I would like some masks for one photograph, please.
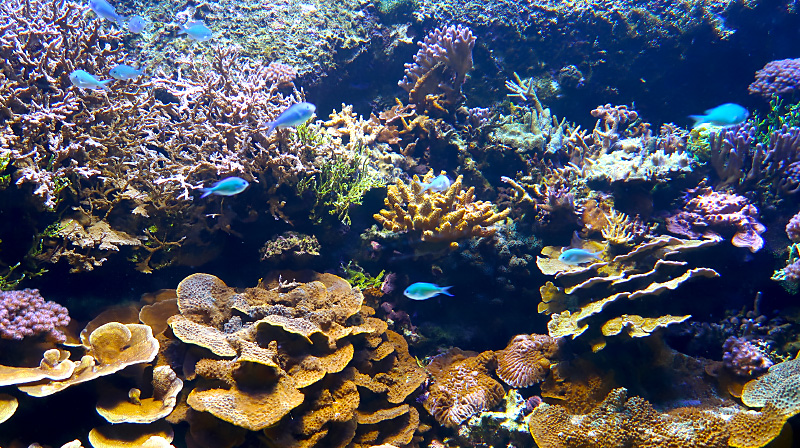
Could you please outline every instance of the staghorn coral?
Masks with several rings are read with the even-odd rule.
[[[432,170],[420,180],[416,175],[410,187],[399,179],[396,184],[389,187],[384,203],[387,208],[372,216],[386,229],[395,232],[412,232],[419,235],[422,241],[431,242],[449,242],[452,248],[458,247],[457,240],[476,236],[483,237],[491,236],[498,230],[491,225],[506,218],[510,212],[509,208],[498,213],[490,202],[475,200],[474,186],[465,191],[461,189],[463,176],[459,176],[445,192],[422,191],[421,182],[430,182],[434,176]]]
[[[759,210],[743,196],[734,194],[717,192],[711,188],[701,185],[694,189],[690,189],[686,195],[686,201],[683,209],[667,218],[667,230],[675,234],[696,238],[700,237],[718,239],[723,238],[716,230],[732,235],[731,242],[734,246],[747,248],[754,253],[760,250],[763,246],[763,240],[760,235],[767,229],[757,219]]]
[[[427,367],[432,379],[427,391],[424,395],[423,406],[438,422],[446,426],[457,426],[473,415],[485,410],[489,410],[501,401],[505,394],[501,385],[489,376],[489,371],[495,361],[493,352],[486,352],[472,356],[457,349],[452,349],[447,352],[434,358]]]
[[[25,289],[16,291],[0,291],[0,338],[21,340],[27,337],[43,334],[55,341],[62,342],[66,341],[66,336],[61,329],[71,322],[66,308],[52,301],[45,301],[37,289]]]
[[[645,336],[656,326],[686,320],[672,316],[657,316],[652,320],[630,313],[635,310],[650,314],[654,312],[653,306],[645,306],[643,298],[655,301],[655,297],[677,288],[690,279],[718,277],[717,271],[706,268],[690,268],[687,262],[679,260],[688,252],[715,244],[714,240],[691,241],[662,236],[647,240],[635,246],[616,252],[609,253],[611,247],[592,241],[582,243],[587,250],[604,252],[603,260],[587,266],[569,266],[558,260],[559,248],[549,246],[542,249],[543,257],[537,257],[537,265],[544,275],[555,275],[555,283],[549,281],[539,289],[542,299],[538,311],[551,314],[548,330],[551,337],[577,337],[592,328],[590,339],[594,350],[601,350],[606,344],[602,336],[616,334],[630,324],[632,329],[631,336]],[[590,324],[598,321],[597,327]]]
[[[496,373],[499,378],[508,385],[515,388],[527,387],[543,381],[549,371],[552,360],[556,357],[558,348],[558,341],[550,336],[533,334],[529,335],[524,334],[515,336],[503,350],[496,352],[497,366]]]

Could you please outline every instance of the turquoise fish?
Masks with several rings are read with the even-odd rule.
[[[101,81],[95,78],[94,76],[83,70],[75,70],[68,76],[72,84],[80,88],[99,90],[108,90],[110,89],[105,85],[112,80],[105,80]]]
[[[207,27],[202,20],[188,21],[185,25],[181,25],[181,29],[178,33],[179,35],[184,34],[197,41],[202,42],[210,40],[213,36],[213,31]]]
[[[203,188],[199,189],[203,192],[201,198],[204,198],[212,194],[222,196],[232,196],[242,192],[249,186],[249,182],[239,177],[235,177],[226,178],[217,182],[211,188]]]
[[[705,111],[705,115],[691,115],[688,117],[695,121],[693,128],[696,128],[702,124],[707,123],[717,126],[731,126],[740,124],[747,120],[749,113],[745,108],[737,104],[731,103],[727,103]]]
[[[417,282],[407,287],[404,292],[405,296],[413,300],[425,300],[440,294],[444,294],[448,296],[454,296],[447,291],[453,286],[441,287],[435,284],[422,282]]]
[[[143,70],[138,70],[128,65],[123,64],[119,64],[111,69],[109,72],[109,75],[116,79],[125,81],[130,80],[137,78],[143,74]]]
[[[124,22],[125,18],[121,15],[117,14],[115,8],[105,0],[89,0],[89,8],[96,14],[100,17],[110,21],[115,22],[121,26]]]
[[[449,178],[444,174],[440,174],[428,183],[422,183],[421,186],[423,187],[420,193],[430,190],[436,192],[443,192],[448,190],[451,186],[451,182]]]
[[[311,119],[314,114],[316,108],[313,104],[306,102],[302,102],[294,104],[281,113],[276,120],[270,123],[266,136],[269,136],[275,128],[279,128],[296,126],[304,123]]]
[[[562,262],[569,265],[578,265],[596,260],[603,260],[600,256],[601,252],[591,252],[587,250],[578,248],[572,248],[570,249],[563,250],[558,259]]]
[[[129,17],[127,25],[128,30],[132,33],[137,34],[141,33],[144,29],[148,26],[149,22],[148,20],[138,15],[133,16]]]

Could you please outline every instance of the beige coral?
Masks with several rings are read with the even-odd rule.
[[[542,381],[550,370],[551,360],[555,358],[558,348],[558,344],[556,339],[546,335],[531,334],[516,335],[503,350],[496,352],[497,364],[496,373],[501,380],[510,386],[516,388],[527,387]]]

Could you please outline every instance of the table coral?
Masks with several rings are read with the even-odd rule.
[[[64,342],[66,337],[61,329],[69,324],[70,318],[66,308],[52,301],[45,301],[36,288],[12,291],[0,291],[0,338],[21,340],[27,337],[44,334],[55,341]]]
[[[373,216],[385,229],[395,232],[413,232],[420,235],[421,241],[432,242],[442,241],[450,243],[451,247],[457,247],[459,239],[474,237],[490,237],[498,230],[491,225],[509,216],[510,210],[496,212],[492,203],[484,201],[475,201],[475,188],[471,187],[466,191],[462,189],[463,176],[459,175],[446,191],[442,192],[423,190],[422,183],[431,181],[434,177],[433,172],[428,172],[421,181],[416,175],[410,186],[399,180],[388,188],[387,197],[384,201],[386,208]]]
[[[555,359],[558,351],[558,341],[550,336],[533,334],[531,335],[524,334],[515,336],[503,350],[496,352],[497,366],[496,373],[501,380],[510,386],[516,388],[527,387],[542,381],[549,372],[551,361]]]
[[[166,417],[175,407],[178,395],[182,390],[183,382],[169,366],[159,366],[154,368],[152,378],[153,396],[149,398],[141,398],[141,390],[134,388],[129,391],[125,397],[109,393],[103,395],[96,408],[97,412],[110,423],[116,424],[121,423],[151,423]]]
[[[605,252],[604,258],[587,266],[570,266],[558,260],[559,248],[549,246],[542,249],[543,256],[537,258],[537,265],[545,275],[554,275],[556,283],[548,281],[540,289],[542,300],[538,311],[552,314],[547,330],[552,337],[577,337],[593,327],[592,343],[596,351],[606,346],[602,334],[611,335],[621,331],[629,319],[633,325],[633,334],[639,336],[647,335],[655,326],[678,322],[683,318],[657,315],[650,320],[638,315],[632,315],[626,320],[623,316],[639,309],[643,312],[654,313],[653,307],[637,306],[635,300],[654,297],[677,288],[690,279],[718,277],[718,273],[710,268],[690,268],[686,261],[679,261],[687,252],[715,244],[714,240],[693,241],[661,236],[643,242],[611,256],[603,244],[591,241],[584,241],[587,250]],[[591,322],[599,322],[597,327]],[[649,330],[641,332],[646,326]]]
[[[760,250],[764,243],[760,235],[767,230],[758,220],[758,209],[743,196],[729,193],[722,193],[701,185],[697,188],[688,190],[684,208],[680,211],[667,218],[667,228],[670,232],[692,238],[721,238],[720,231],[727,235],[732,234],[731,242],[734,246],[747,248],[754,253]]]
[[[410,355],[404,337],[387,330],[387,324],[371,316],[375,311],[363,305],[363,294],[344,280],[331,274],[285,271],[278,276],[260,282],[257,287],[237,291],[209,274],[193,274],[182,281],[177,288],[179,314],[171,317],[169,323],[176,337],[185,343],[201,348],[197,358],[184,368],[198,375],[186,402],[193,410],[211,413],[215,418],[252,431],[263,430],[266,438],[281,446],[341,446],[379,441],[394,441],[402,445],[409,444],[419,425],[418,410],[404,403],[425,379],[425,374]],[[390,409],[399,411],[384,421],[357,416]]]

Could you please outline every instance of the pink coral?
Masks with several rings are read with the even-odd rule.
[[[54,302],[44,300],[37,289],[26,289],[14,291],[0,291],[0,336],[4,339],[13,339],[20,340],[29,336],[46,333],[61,343],[66,340],[65,335],[58,328],[67,326],[71,322],[66,308]]]
[[[736,374],[743,376],[750,376],[767,371],[773,363],[765,354],[754,345],[743,338],[739,338],[732,336],[723,343],[723,361],[726,367]]]
[[[296,69],[290,65],[273,61],[266,68],[264,75],[266,81],[270,84],[276,84],[280,87],[293,87],[293,82],[297,75]]]
[[[768,62],[764,67],[756,72],[755,77],[755,81],[748,87],[748,91],[752,94],[757,94],[767,98],[774,96],[792,95],[800,90],[800,59],[783,59]]]
[[[796,243],[800,242],[800,212],[797,212],[790,220],[785,229],[788,237],[791,241]]]
[[[763,240],[760,236],[767,228],[757,221],[758,210],[745,197],[729,193],[722,193],[715,191],[709,187],[701,186],[688,191],[687,197],[691,197],[681,211],[667,218],[667,230],[673,233],[694,238],[704,237],[715,238],[722,238],[719,232],[733,233],[732,244],[738,247],[745,247],[754,253],[763,248]]]

